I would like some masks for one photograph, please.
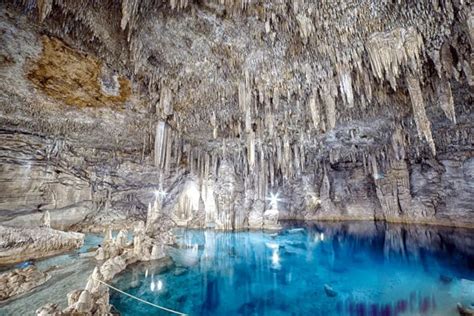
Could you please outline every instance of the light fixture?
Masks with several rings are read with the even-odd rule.
[[[270,201],[270,205],[272,209],[277,209],[278,207],[278,202],[281,201],[278,196],[280,194],[276,193],[277,194],[270,193],[270,197],[266,199]]]
[[[161,188],[159,190],[155,190],[155,197],[158,198],[163,198],[167,195],[166,191]]]

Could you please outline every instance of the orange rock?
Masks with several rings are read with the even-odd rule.
[[[130,97],[131,91],[131,85],[129,80],[123,76],[119,77],[106,78],[114,84],[113,90],[117,90],[117,93],[109,92],[110,87],[106,87],[102,80],[103,76],[101,62],[93,57],[74,50],[58,39],[42,36],[43,49],[42,54],[39,59],[32,64],[28,72],[28,77],[38,89],[43,91],[48,95],[67,104],[72,105],[86,107],[117,106],[121,105]]]

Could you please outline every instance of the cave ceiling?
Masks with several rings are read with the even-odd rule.
[[[350,148],[355,152],[369,148],[374,144],[388,145],[400,129],[409,134],[400,138],[412,138],[425,150],[436,154],[435,133],[448,133],[452,124],[467,125],[472,117],[472,46],[474,42],[474,15],[468,2],[460,0],[384,1],[365,0],[353,1],[254,1],[250,0],[190,1],[125,0],[121,1],[23,0],[2,4],[5,17],[3,28],[24,23],[37,35],[37,53],[28,55],[24,64],[29,82],[52,103],[60,103],[62,108],[82,108],[83,113],[94,116],[91,107],[121,118],[129,131],[104,132],[93,142],[108,142],[114,134],[114,144],[140,148],[150,141],[156,120],[163,120],[181,137],[210,151],[248,147],[276,147],[280,143],[298,144],[323,156],[331,156],[320,149]],[[72,125],[64,130],[64,136],[75,133]],[[2,63],[9,63],[8,51],[2,55]],[[8,40],[4,29],[2,42]],[[468,114],[459,118],[455,112]]]

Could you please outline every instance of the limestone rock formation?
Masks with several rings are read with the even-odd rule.
[[[26,293],[32,289],[44,283],[49,280],[50,276],[46,273],[40,271],[34,266],[30,266],[23,269],[16,269],[12,271],[0,274],[0,302],[19,295]]]
[[[164,219],[185,227],[209,227],[232,230],[264,227],[269,195],[281,192],[278,219],[378,219],[473,227],[473,93],[473,12],[467,1],[346,1],[168,1],[5,1],[0,6],[0,222],[13,226],[38,226],[45,211],[50,212],[52,228],[102,231],[106,227],[130,229],[137,220],[144,220],[149,208],[157,200],[156,191],[164,193],[154,223]]]
[[[96,253],[96,259],[102,261],[98,267],[96,267],[90,276],[84,289],[78,289],[68,293],[68,307],[61,311],[49,303],[36,311],[37,315],[74,315],[78,314],[93,315],[112,315],[109,300],[109,290],[107,283],[111,280],[118,274],[134,263],[160,260],[165,266],[169,261],[166,252],[167,242],[173,240],[171,229],[173,227],[164,223],[156,223],[157,215],[157,210],[155,204],[155,210],[149,209],[146,220],[147,225],[142,221],[137,223],[134,230],[133,243],[129,243],[126,231],[121,230],[114,239],[111,228],[106,229],[102,247],[99,247]],[[159,230],[154,228],[159,224]]]
[[[45,211],[41,219],[42,225],[44,227],[51,228],[51,220],[49,211]]]
[[[58,306],[58,305],[53,303],[49,303],[36,310],[36,315],[39,316],[62,316],[63,314],[61,310]]]
[[[35,228],[13,228],[0,225],[0,264],[9,264],[23,261],[33,259],[46,257],[62,253],[82,246],[84,239],[84,235],[80,233],[60,231],[45,227]]]

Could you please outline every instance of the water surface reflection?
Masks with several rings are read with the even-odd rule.
[[[365,222],[341,223],[293,223],[287,223],[280,233],[249,232],[229,233],[210,231],[179,231],[179,247],[171,252],[176,265],[166,271],[154,271],[153,264],[136,266],[116,280],[116,284],[124,290],[153,302],[194,315],[418,315],[456,315],[456,303],[471,304],[474,300],[474,232],[459,229],[393,225]],[[125,297],[112,294],[112,302],[125,316],[154,312],[147,306],[131,301]]]

